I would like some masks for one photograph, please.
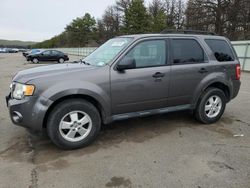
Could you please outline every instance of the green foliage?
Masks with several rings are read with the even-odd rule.
[[[131,3],[125,12],[125,16],[124,21],[125,22],[124,29],[125,33],[129,34],[148,33],[150,30],[150,17],[145,6],[144,5],[144,1],[142,0],[132,0]]]
[[[67,34],[63,33],[59,35],[52,38],[48,40],[46,40],[40,43],[38,43],[32,46],[35,48],[51,48],[65,46],[67,40],[66,35]]]
[[[178,22],[175,18],[175,12],[178,12],[175,7],[175,0],[153,0],[152,4],[149,5],[148,10],[146,6],[145,8],[144,0],[117,0],[115,5],[107,7],[101,19],[97,19],[97,20],[88,13],[87,13],[82,17],[74,19],[69,25],[67,25],[64,32],[50,39],[37,44],[33,47],[40,48],[67,47],[73,47],[96,46],[103,43],[109,39],[119,35],[130,34],[148,33],[152,32],[157,33],[167,28],[176,28],[173,24]],[[182,2],[184,0],[177,0]],[[171,22],[171,25],[167,24]]]
[[[214,0],[152,0],[148,7],[145,7],[144,0],[116,0],[116,4],[107,8],[104,13],[101,19],[96,20],[87,12],[83,17],[74,19],[70,24],[66,26],[65,31],[59,35],[40,43],[37,44],[33,47],[42,48],[65,47],[73,47],[96,46],[103,43],[109,39],[118,35],[129,34],[150,33],[148,32],[158,33],[165,29],[193,29],[214,31],[221,35],[224,35],[235,40],[240,39],[242,40],[250,38],[249,27],[249,20],[250,0],[222,0],[224,1]]]
[[[151,31],[155,33],[161,32],[163,30],[167,28],[167,22],[166,24],[167,16],[168,15],[166,15],[163,3],[159,0],[153,0],[152,4],[150,4],[149,8],[149,12],[151,24]]]
[[[162,10],[161,10],[158,12],[156,13],[158,14],[152,15],[151,20],[152,18],[151,29],[152,27],[152,32],[156,32],[154,33],[160,32],[166,28],[167,28],[166,20],[166,16]]]
[[[157,33],[167,28],[184,28],[183,20],[184,0],[153,0],[149,7],[145,7],[144,0],[116,0],[115,5],[107,7],[101,19],[96,20],[88,12],[82,17],[74,19],[70,24],[66,26],[64,32],[50,39],[37,44],[33,47],[40,48],[69,47],[97,46],[103,43],[109,39],[119,35],[130,34],[150,33],[149,32]]]
[[[93,17],[88,13],[86,13],[83,17],[74,19],[70,24],[66,26],[65,31],[59,35],[52,38],[48,40],[46,40],[33,46],[33,47],[38,48],[44,48],[65,47],[80,47],[89,45],[94,39],[96,34],[96,22],[94,17]]]
[[[87,45],[89,41],[93,38],[93,34],[95,30],[96,21],[95,21],[94,17],[90,17],[92,16],[88,13],[87,13],[81,18],[77,18],[72,21],[73,22],[66,26],[65,30],[69,38],[70,45],[75,44],[79,44],[76,46],[83,46]]]
[[[182,8],[181,6],[176,6],[177,0],[154,0],[147,9],[144,0],[117,0],[115,5],[107,7],[101,19],[97,19],[97,20],[88,13],[87,13],[82,17],[74,19],[70,24],[66,26],[65,31],[59,35],[35,45],[34,47],[41,48],[66,47],[73,47],[96,46],[103,43],[109,39],[119,35],[130,34],[151,33],[149,32],[157,33],[167,28],[182,28],[184,24],[178,24],[184,22],[178,18],[183,18],[183,15],[179,13]],[[183,3],[185,0],[179,0],[177,1]]]

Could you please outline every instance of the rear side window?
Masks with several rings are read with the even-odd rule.
[[[204,52],[203,50],[197,41],[193,39],[173,39],[172,42],[173,61],[174,64],[198,63],[204,62]]]
[[[226,41],[222,40],[214,39],[205,39],[205,41],[210,48],[213,52],[215,57],[216,57],[217,61],[221,62],[228,61],[232,61],[234,60],[234,56],[232,51],[229,45]]]
[[[44,51],[43,54],[46,55],[51,55],[51,51]]]
[[[53,50],[52,53],[54,55],[62,55],[62,52],[56,51]]]

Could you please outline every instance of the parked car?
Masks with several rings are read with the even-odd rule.
[[[19,49],[17,48],[12,48],[11,51],[12,49],[13,53],[18,53],[19,51]]]
[[[22,53],[27,51],[29,50],[25,49],[22,48],[18,50],[20,51],[18,52],[22,52]]]
[[[6,49],[4,48],[0,48],[0,53],[6,53]]]
[[[98,135],[101,125],[124,119],[183,110],[189,110],[193,112],[195,118],[202,123],[209,124],[218,121],[223,114],[227,103],[238,95],[240,87],[240,64],[235,52],[228,39],[223,36],[192,34],[150,34],[121,36],[108,41],[83,60],[77,64],[64,64],[39,67],[22,71],[15,75],[12,81],[10,92],[6,98],[10,116],[14,124],[38,131],[46,130],[53,143],[64,149],[76,149],[90,144]]]
[[[62,52],[55,50],[44,50],[46,51],[42,51],[37,53],[31,54],[26,56],[27,61],[32,61],[34,63],[39,63],[39,61],[56,61],[60,63],[64,63],[64,62],[69,60],[69,59],[68,55],[67,55]]]
[[[23,52],[23,56],[26,57],[28,55],[34,54],[39,52],[42,50],[38,49],[31,49],[33,50],[28,50]]]
[[[18,49],[14,48],[6,48],[6,53],[18,53]]]

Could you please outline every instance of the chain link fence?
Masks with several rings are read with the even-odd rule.
[[[95,47],[84,47],[82,48],[56,48],[56,50],[58,50],[70,55],[81,56],[82,58],[87,56],[91,53],[97,48]]]
[[[237,54],[240,61],[242,70],[246,71],[250,71],[250,41],[233,41],[232,44]]]

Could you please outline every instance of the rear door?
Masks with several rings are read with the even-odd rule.
[[[191,100],[196,88],[203,78],[211,72],[211,69],[209,65],[207,56],[203,48],[199,42],[196,38],[188,38],[171,38],[171,64],[172,62],[171,69],[171,77],[169,95],[169,105],[172,106],[191,104]]]
[[[51,60],[56,61],[58,61],[60,57],[63,57],[62,53],[58,51],[54,50],[52,50],[52,55]]]
[[[236,53],[235,53],[233,48],[230,44],[230,42],[224,39],[213,39],[209,38],[211,39],[205,39],[205,42],[209,47],[210,48],[215,59],[214,64],[214,70],[217,72],[221,72],[226,73],[231,80],[235,80],[236,78],[236,64],[240,64],[239,63]]]
[[[168,39],[145,39],[137,42],[124,56],[120,58],[117,63],[121,61],[125,58],[134,59],[136,64],[136,68],[126,70],[122,72],[115,69],[115,66],[111,68],[111,84],[112,106],[112,110],[113,114],[119,114],[146,110],[162,108],[167,106],[168,93],[169,89],[170,73],[170,67],[168,63]]]
[[[52,50],[47,50],[45,51],[41,54],[40,59],[43,61],[50,61],[51,59],[51,54],[52,56],[51,51]]]

